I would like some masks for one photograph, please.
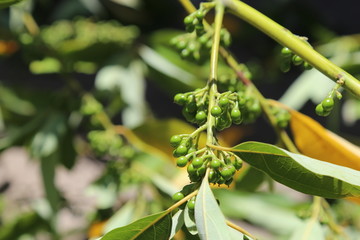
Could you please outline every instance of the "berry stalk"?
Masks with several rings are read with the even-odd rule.
[[[224,7],[221,2],[217,2],[215,9],[216,13],[214,27],[213,43],[211,51],[210,66],[210,74],[208,82],[209,90],[209,97],[208,114],[207,137],[207,144],[215,144],[214,137],[213,128],[215,124],[215,117],[211,115],[211,110],[215,105],[215,100],[216,100],[215,96],[218,92],[217,87],[217,70],[218,60],[220,41],[220,35],[223,18],[224,12]]]

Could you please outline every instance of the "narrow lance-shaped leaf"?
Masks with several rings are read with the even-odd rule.
[[[183,227],[184,223],[184,212],[183,210],[179,210],[172,218],[172,226],[171,230],[170,239],[172,239],[179,230]]]
[[[159,213],[152,215],[146,217],[138,220],[126,226],[114,229],[102,237],[101,240],[162,240],[168,240],[171,232],[171,227],[172,221],[171,216],[171,212],[164,211]]]
[[[195,219],[200,239],[203,240],[227,240],[232,239],[228,230],[226,223],[225,218],[221,211],[215,198],[209,186],[208,178],[206,176],[203,180],[196,199],[195,206]]]
[[[236,154],[251,165],[265,172],[275,180],[296,190],[308,194],[320,196],[327,198],[341,198],[351,196],[356,197],[360,197],[360,172],[352,169],[321,161],[298,154],[291,153],[283,149],[269,144],[254,142],[245,142],[233,148],[242,152],[236,152]]]

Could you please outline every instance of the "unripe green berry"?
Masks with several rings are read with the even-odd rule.
[[[180,105],[184,105],[186,103],[186,99],[187,99],[185,94],[179,93],[175,95],[174,98],[174,102]]]
[[[291,66],[290,64],[290,60],[286,60],[286,59],[282,61],[281,60],[280,66],[280,70],[285,73],[290,71]]]
[[[200,43],[200,44],[204,45],[208,42],[209,38],[207,35],[202,35],[202,36],[198,38],[198,40]]]
[[[187,25],[193,24],[194,19],[195,19],[193,15],[188,15],[188,16],[184,18],[184,24]]]
[[[218,176],[217,172],[213,169],[210,169],[209,172],[208,178],[210,183],[214,183],[218,180]]]
[[[197,158],[195,158],[192,162],[192,166],[193,164],[194,168],[198,168],[202,166],[204,161],[203,162],[203,158],[199,157]]]
[[[186,48],[182,50],[180,54],[181,56],[185,58],[189,56],[191,52],[190,53],[189,49]]]
[[[195,119],[199,122],[203,122],[205,119],[206,121],[207,115],[205,112],[206,111],[198,111],[195,117]]]
[[[241,113],[239,109],[237,108],[233,108],[231,111],[231,116],[232,120],[237,120],[241,118]]]
[[[188,150],[188,149],[184,144],[183,146],[182,144],[178,146],[175,151],[177,152],[175,153],[179,156],[183,156],[187,154]]]
[[[195,198],[193,199],[194,198],[190,199],[187,203],[187,206],[189,210],[194,210],[195,206]]]
[[[322,104],[318,104],[315,109],[316,114],[320,116],[323,116],[324,110]]]
[[[225,108],[229,103],[229,99],[226,97],[222,97],[220,98],[218,103],[221,108]]]
[[[211,114],[212,116],[217,117],[221,115],[222,111],[220,107],[218,106],[213,106],[211,110]]]
[[[303,63],[303,59],[299,56],[298,55],[294,55],[293,59],[292,57],[293,64],[297,66],[302,64]]]
[[[282,56],[287,57],[291,56],[292,55],[292,51],[288,48],[287,47],[283,47],[281,50],[281,52]]]
[[[243,161],[239,158],[236,158],[233,165],[234,165],[235,169],[237,170],[241,169],[242,165],[243,165]]]
[[[201,10],[197,10],[195,14],[195,15],[198,19],[199,21],[203,19],[205,15],[205,13]]]
[[[170,144],[172,147],[176,147],[179,146],[180,142],[181,144],[182,137],[179,135],[173,135],[170,139]]]
[[[197,175],[197,169],[192,165],[194,164],[189,164],[187,168],[187,171],[190,177],[192,175]]]
[[[322,102],[321,104],[324,110],[326,111],[330,111],[332,110],[334,106],[334,102],[333,98],[325,98]]]
[[[188,161],[188,159],[184,156],[182,156],[178,158],[176,164],[177,162],[177,166],[180,167],[185,167],[187,165]]]
[[[236,171],[234,166],[232,165],[228,165],[224,167],[220,172],[221,176],[225,179],[223,180],[227,180],[231,178],[232,178],[235,172]]]
[[[306,70],[310,70],[314,67],[307,62],[304,62],[303,65],[304,69]]]
[[[199,177],[203,177],[204,176],[206,171],[206,167],[203,165],[201,166],[199,166],[201,167],[197,169],[197,172]]]
[[[217,159],[212,159],[210,165],[210,167],[214,169],[218,169],[221,165],[221,162]]]
[[[186,47],[187,43],[185,40],[179,40],[176,45],[176,48],[180,50],[184,49]]]
[[[175,201],[179,201],[185,197],[183,193],[182,192],[178,192],[176,193],[172,196],[173,201],[174,200]]]

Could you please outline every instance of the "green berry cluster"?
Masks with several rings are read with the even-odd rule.
[[[176,162],[178,167],[187,167],[187,171],[192,182],[197,182],[201,180],[205,175],[207,168],[210,168],[209,176],[209,180],[211,183],[224,184],[224,183],[228,185],[232,182],[234,173],[242,167],[242,161],[239,157],[232,153],[228,152],[218,151],[217,154],[210,150],[205,148],[198,150],[197,141],[194,141],[191,135],[183,134],[181,135],[175,135],[170,138],[170,142],[171,146],[175,148],[173,155],[177,158]]]
[[[288,125],[291,118],[291,114],[286,110],[281,108],[276,107],[272,107],[271,110],[273,116],[275,116],[277,126],[281,128],[286,128]]]
[[[180,53],[181,57],[189,60],[193,60],[197,62],[202,62],[207,59],[208,59],[213,42],[212,32],[206,31],[204,27],[203,20],[206,14],[210,9],[199,7],[201,8],[184,18],[184,23],[186,27],[187,34],[180,35],[175,37],[176,38],[171,39],[170,44],[176,48]],[[226,47],[230,45],[231,41],[231,36],[229,32],[224,28],[222,28],[220,34],[221,44]]]
[[[90,143],[91,148],[94,150],[95,154],[99,156],[120,157],[128,159],[134,157],[135,151],[132,147],[125,143],[123,139],[120,135],[116,134],[112,131],[106,130],[93,130],[88,133],[88,139]]]
[[[309,70],[313,68],[312,67],[309,63],[305,61],[299,56],[293,53],[289,48],[285,47],[283,47],[281,51],[282,59],[282,60],[280,64],[280,68],[283,72],[287,72],[289,71],[291,67],[291,63],[296,66],[298,66],[302,65],[305,70]]]
[[[179,93],[174,96],[174,102],[178,104],[179,105],[184,106],[182,112],[187,121],[194,123],[196,123],[200,125],[205,123],[207,120],[208,98],[208,94],[207,87],[200,89],[196,89],[195,91],[184,93]]]
[[[334,99],[331,97],[326,97],[321,103],[317,105],[315,111],[317,115],[322,116],[328,116],[331,112],[334,106]]]

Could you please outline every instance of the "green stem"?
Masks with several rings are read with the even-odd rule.
[[[352,93],[357,97],[360,98],[360,81],[321,55],[305,42],[285,28],[243,2],[238,0],[222,0],[223,4],[233,11],[238,16],[242,19],[255,27],[282,45],[287,47],[292,50],[295,54],[300,56],[314,67],[337,83],[341,83],[343,87]]]
[[[213,128],[215,124],[215,118],[211,114],[211,110],[215,103],[215,97],[218,92],[217,87],[217,68],[219,52],[220,40],[220,33],[222,25],[223,18],[224,12],[224,6],[221,2],[217,2],[215,9],[216,13],[214,25],[214,30],[213,43],[211,51],[210,66],[210,74],[208,82],[209,90],[209,103],[208,108],[207,143],[210,144],[214,144]]]

